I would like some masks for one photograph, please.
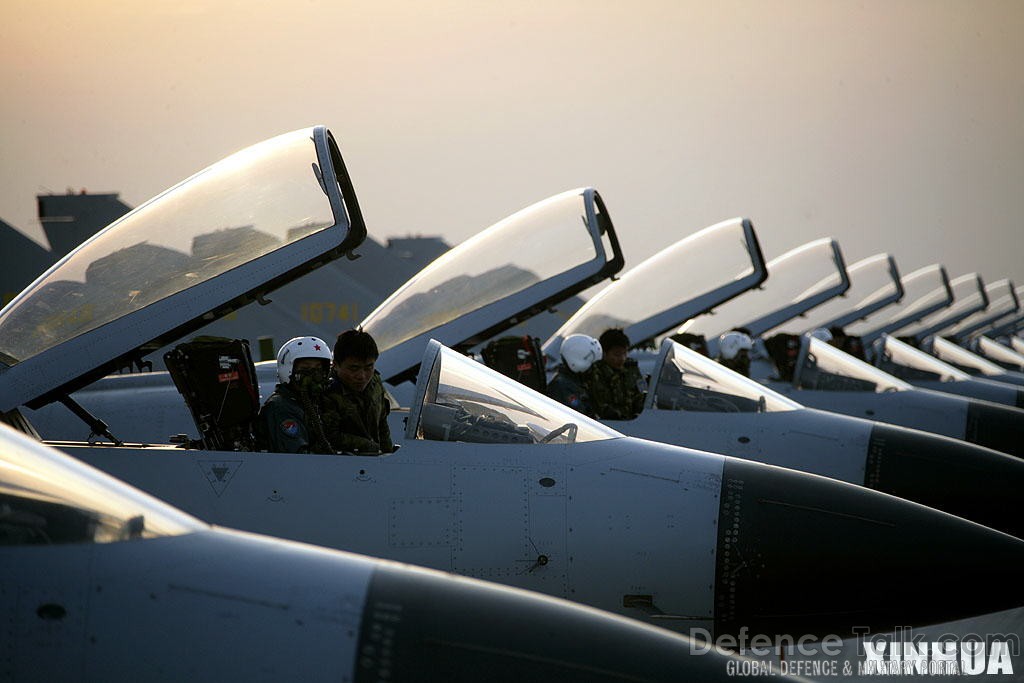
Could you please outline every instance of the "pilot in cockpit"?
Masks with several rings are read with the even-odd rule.
[[[732,330],[720,336],[718,342],[718,362],[744,376],[749,376],[751,360],[750,354],[753,344],[751,337],[746,332],[739,330]]]
[[[594,363],[587,378],[589,393],[595,415],[601,419],[620,420],[630,420],[638,416],[642,410],[647,388],[646,382],[641,374],[636,360],[628,357],[630,341],[624,330],[617,328],[610,328],[601,334],[599,341],[602,348],[602,358]]]
[[[263,405],[257,421],[258,443],[261,450],[284,453],[333,453],[334,449],[327,438],[321,415],[321,404],[331,364],[331,352],[325,341],[315,337],[296,337],[285,343],[277,354],[277,372],[279,381],[273,393]]]
[[[360,330],[348,330],[339,334],[334,349],[333,378],[324,395],[324,422],[330,442],[338,451],[348,454],[375,455],[395,451],[388,424],[390,404],[379,372],[374,369],[379,354],[376,342],[370,334]]]
[[[600,344],[597,339],[583,334],[573,334],[566,337],[561,344],[560,351],[562,363],[547,387],[546,393],[550,397],[589,417],[595,417],[594,409],[587,388],[588,373],[595,362],[602,358],[603,352]]]

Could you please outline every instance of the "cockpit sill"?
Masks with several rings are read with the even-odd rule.
[[[389,421],[396,446],[413,440],[456,441],[469,443],[535,445],[562,445],[621,438],[622,434],[563,405],[475,361],[432,340],[424,353],[416,383],[416,399],[410,408],[394,410]],[[231,449],[215,448],[204,442],[205,433],[197,440],[182,432],[170,438],[171,443],[155,443],[151,441],[122,442],[107,434],[108,440],[93,437],[87,442],[66,439],[47,442],[64,450],[84,447],[142,449],[146,450],[226,452]],[[388,457],[392,454],[364,454],[339,451],[338,454]]]

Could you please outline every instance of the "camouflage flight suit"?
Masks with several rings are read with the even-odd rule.
[[[324,424],[330,443],[343,452],[353,454],[366,454],[389,453],[394,451],[387,419],[390,411],[390,403],[386,395],[379,372],[375,371],[373,377],[361,393],[348,388],[335,376],[324,395]]]
[[[590,398],[587,391],[586,373],[574,373],[566,367],[561,367],[547,385],[546,394],[557,401],[589,417],[594,417],[594,412]]]
[[[319,421],[319,409],[314,405],[310,405],[312,416],[307,412],[299,395],[289,384],[278,384],[274,392],[266,401],[260,411],[257,423],[258,446],[263,450],[278,453],[332,453],[333,449],[325,441]]]
[[[646,384],[634,359],[629,358],[622,369],[615,369],[603,360],[596,361],[589,370],[586,380],[586,385],[595,414],[601,419],[620,420],[630,420],[638,416],[642,410],[646,391]]]

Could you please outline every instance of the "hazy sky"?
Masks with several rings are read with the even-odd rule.
[[[952,277],[976,269],[989,281],[1009,276],[1024,285],[1024,3],[1017,0],[748,0],[538,0],[320,1],[0,0],[0,218],[38,236],[34,195],[69,187],[118,192],[132,206],[233,151],[276,134],[316,123],[328,124],[340,141],[372,235],[441,234],[455,243],[532,202],[573,187],[593,185],[603,194],[621,238],[628,266],[708,224],[739,215],[752,217],[769,258],[817,236],[835,235],[850,262],[883,250],[895,254],[904,273],[934,261],[946,262]]]

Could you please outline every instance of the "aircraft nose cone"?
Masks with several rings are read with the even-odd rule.
[[[702,649],[687,638],[634,621],[563,601],[490,584],[394,565],[378,565],[370,584],[357,646],[356,681],[417,680],[450,683],[461,681],[580,681],[734,681],[738,659]]]
[[[1024,539],[1024,514],[1019,505],[1020,492],[1024,489],[1024,461],[1003,453],[955,439],[884,424],[877,424],[871,429],[864,486],[938,509]]]
[[[1024,410],[977,400],[971,400],[968,407],[965,440],[1018,457],[1024,458]]]
[[[736,634],[743,625],[752,633],[800,635],[851,635],[855,626],[883,632],[897,627],[943,622],[970,615],[991,612],[1024,604],[1024,587],[1018,579],[1024,556],[1024,541],[934,509],[843,482],[730,458],[726,460],[720,506],[715,593],[715,632]],[[799,623],[802,633],[792,633],[792,624]]]

